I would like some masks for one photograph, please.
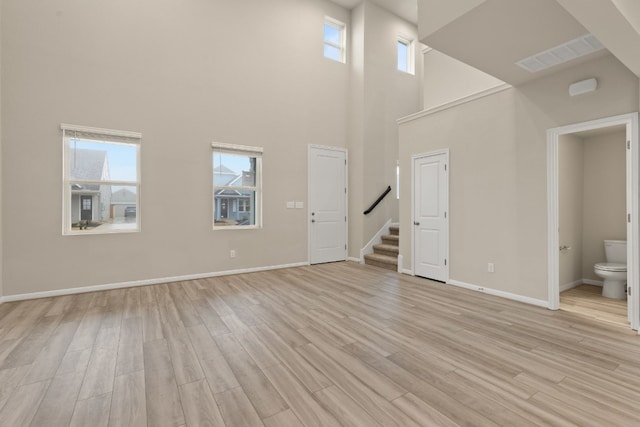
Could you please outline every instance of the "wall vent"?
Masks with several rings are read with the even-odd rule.
[[[593,34],[588,34],[554,47],[545,51],[541,52],[519,61],[516,64],[530,72],[535,73],[543,70],[595,52],[604,48],[598,39]]]

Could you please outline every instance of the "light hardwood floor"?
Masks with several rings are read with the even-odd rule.
[[[584,284],[560,293],[560,309],[586,316],[602,321],[628,328],[629,324],[627,318],[627,301],[608,298],[602,296],[602,287],[598,286]]]
[[[331,264],[28,301],[0,305],[0,426],[267,426],[537,426],[640,426],[640,337],[629,330],[566,311],[551,311],[354,263]]]

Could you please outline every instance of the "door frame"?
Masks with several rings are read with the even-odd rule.
[[[348,165],[348,149],[340,147],[336,147],[313,144],[309,144],[307,152],[307,175],[308,179],[307,184],[307,213],[311,210],[311,170],[310,166],[312,149],[318,149],[341,152],[345,154],[345,167],[344,184],[346,191],[344,195],[345,201],[345,214],[346,218],[345,225],[345,241],[346,245],[345,250],[345,261],[349,259],[348,255],[349,245],[348,233],[349,231],[349,208]],[[307,235],[308,243],[307,247],[308,253],[307,255],[308,263],[311,264],[312,242],[311,229],[309,215],[307,214]]]
[[[445,154],[448,176],[446,188],[447,200],[446,206],[447,220],[445,223],[446,251],[446,258],[447,262],[445,268],[446,277],[445,283],[449,284],[450,276],[450,267],[451,263],[450,252],[450,178],[450,159],[449,148],[445,148],[438,150],[417,154],[411,156],[411,213],[410,217],[411,241],[411,275],[415,276],[416,255],[415,238],[415,233],[413,224],[415,221],[415,189],[416,173],[415,166],[416,160],[424,158],[436,156]]]
[[[638,235],[639,227],[639,191],[638,112],[631,113],[553,128],[547,131],[547,169],[548,259],[548,308],[552,310],[558,310],[560,305],[559,285],[559,210],[558,187],[559,183],[558,170],[558,150],[559,136],[579,132],[621,125],[626,126],[626,137],[630,150],[626,157],[626,189],[627,211],[630,216],[627,226],[627,266],[628,284],[632,288],[631,303],[631,328],[637,330],[640,323],[640,296],[638,291],[639,277],[639,256],[640,252]]]

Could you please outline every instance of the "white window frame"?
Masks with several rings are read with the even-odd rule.
[[[398,35],[397,40],[396,46],[397,54],[396,58],[399,62],[399,53],[398,44],[404,44],[407,48],[407,59],[406,64],[407,70],[402,70],[398,67],[397,70],[406,74],[415,75],[415,57],[414,40],[408,37],[402,35]]]
[[[212,170],[212,190],[211,194],[212,218],[212,228],[214,231],[223,230],[253,230],[262,228],[262,164],[263,148],[233,144],[219,143],[215,142],[211,144],[212,148],[212,160],[211,164]],[[218,189],[239,190],[247,190],[255,192],[255,224],[250,225],[215,226],[213,219],[215,216],[215,193]],[[215,186],[213,155],[218,152],[219,153],[236,155],[256,158],[255,186]]]
[[[340,58],[337,62],[346,63],[346,42],[347,38],[346,31],[346,24],[331,17],[325,16],[324,20],[323,29],[323,50],[325,46],[329,46],[338,49],[340,52]],[[334,43],[325,39],[324,36],[324,25],[328,25],[338,30],[340,35],[340,39],[339,44]],[[327,57],[325,54],[325,58],[336,61],[333,58]]]
[[[63,150],[63,214],[62,235],[91,235],[102,234],[135,233],[141,231],[141,208],[140,204],[141,182],[140,154],[142,134],[137,132],[114,130],[67,124],[61,124]],[[72,200],[71,187],[74,184],[102,185],[136,187],[136,228],[121,229],[108,227],[103,229],[99,227],[92,230],[72,230]],[[71,179],[69,139],[80,139],[84,141],[135,146],[136,150],[136,181],[102,180],[85,180]]]

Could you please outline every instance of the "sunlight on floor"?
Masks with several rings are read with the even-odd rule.
[[[560,309],[566,311],[581,314],[595,319],[622,326],[629,327],[627,319],[627,305],[626,300],[619,300],[606,298],[601,295],[602,288],[598,286],[584,284],[560,294]]]

